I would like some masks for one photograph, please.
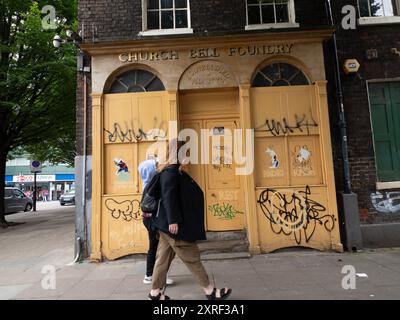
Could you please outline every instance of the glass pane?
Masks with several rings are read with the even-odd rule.
[[[146,88],[146,91],[164,91],[165,89],[164,85],[163,84],[159,78],[155,78]]]
[[[266,78],[259,73],[258,73],[254,79],[252,85],[254,87],[264,87],[271,86],[271,83],[265,79]]]
[[[169,11],[162,11],[162,29],[170,29],[174,28],[173,19],[173,11],[171,10],[167,10]]]
[[[188,26],[187,14],[187,10],[176,10],[175,14],[176,20],[176,28],[187,28]]]
[[[144,87],[137,85],[133,85],[135,86],[130,87],[128,91],[130,93],[138,93],[147,91],[143,88]]]
[[[282,23],[289,22],[289,18],[288,5],[286,4],[282,4],[284,5],[276,5],[276,22],[278,23]]]
[[[363,17],[368,17],[370,16],[369,11],[369,0],[359,0],[360,12],[360,16]]]
[[[187,0],[175,0],[175,8],[187,8]]]
[[[134,82],[131,83],[138,84],[145,86],[155,77],[153,74],[147,71],[143,70],[137,70],[136,73],[136,77]]]
[[[281,63],[279,67],[280,67],[280,74],[282,79],[291,79],[291,77],[295,75],[299,70],[295,67],[289,64]]]
[[[262,8],[262,23],[266,24],[267,23],[275,23],[274,6],[272,5],[263,5]]]
[[[383,0],[384,14],[386,16],[394,16],[394,11],[395,7],[394,4],[395,0]]]
[[[159,22],[159,11],[149,11],[147,17],[147,29],[149,30],[160,29]]]
[[[5,192],[5,197],[11,197],[12,193],[13,192],[9,189],[6,189]]]
[[[250,25],[255,24],[259,24],[261,23],[260,14],[260,10],[259,6],[249,6],[248,9],[248,24]]]
[[[150,9],[159,9],[159,0],[148,0],[147,4],[147,8]]]
[[[273,80],[273,81],[281,78],[280,69],[280,68],[279,64],[275,63],[275,64],[270,65],[265,68],[262,70],[265,75],[270,79]]]
[[[370,0],[370,4],[371,16],[376,17],[383,16],[383,9],[382,0]]]
[[[309,81],[308,80],[302,72],[300,72],[290,81],[291,85],[309,85]]]
[[[260,0],[248,0],[247,3],[250,4],[259,4],[260,2]]]
[[[173,0],[161,0],[161,8],[173,8]]]
[[[112,86],[110,90],[110,93],[126,93],[128,89],[119,82],[117,81],[115,81]]]
[[[283,80],[278,80],[272,84],[274,85],[272,86],[289,86],[289,83],[287,81]]]

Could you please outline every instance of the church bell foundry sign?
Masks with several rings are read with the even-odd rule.
[[[284,44],[264,45],[259,45],[237,46],[225,48],[201,48],[191,49],[184,51],[177,51],[171,50],[126,52],[119,55],[119,60],[124,63],[128,63],[146,61],[146,62],[157,61],[169,61],[178,60],[184,56],[194,60],[199,59],[231,57],[262,56],[282,54],[290,54],[293,47],[292,43],[282,43]],[[197,63],[193,64],[185,73],[180,82],[180,89],[212,88],[213,87],[233,87],[237,85],[235,78],[223,63],[213,60],[202,60]]]
[[[258,45],[238,46],[226,48],[203,48],[191,49],[183,52],[171,50],[149,51],[127,52],[119,54],[119,60],[124,63],[128,63],[144,61],[158,61],[179,60],[184,53],[186,55],[191,59],[218,58],[226,56],[233,57],[255,56],[264,55],[290,54],[294,44],[288,43],[282,43],[284,44],[268,45]]]

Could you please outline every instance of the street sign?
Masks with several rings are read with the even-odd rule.
[[[41,172],[42,168],[42,165],[40,161],[34,160],[35,161],[31,161],[31,172],[33,173],[37,172],[35,173]]]

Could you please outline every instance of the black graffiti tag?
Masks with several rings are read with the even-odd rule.
[[[129,126],[126,122],[124,130],[120,123],[114,123],[113,128],[109,130],[104,128],[104,130],[107,135],[108,140],[112,143],[119,142],[139,142],[148,139],[154,139],[156,140],[161,139],[165,139],[167,136],[167,130],[163,131],[164,123],[163,121],[159,126],[156,126],[152,129],[146,132],[141,128],[135,129],[133,125]]]
[[[282,134],[284,135],[289,133],[293,133],[297,130],[301,132],[306,131],[309,136],[310,132],[310,128],[318,127],[317,123],[311,116],[310,120],[305,114],[301,117],[295,114],[295,120],[296,124],[294,126],[290,125],[289,121],[285,118],[283,118],[282,122],[274,120],[267,119],[264,125],[260,127],[255,129],[255,131],[260,132],[269,132],[274,136],[278,136]]]
[[[301,244],[303,235],[306,243],[308,243],[314,235],[317,225],[323,226],[325,230],[331,232],[334,228],[336,219],[334,215],[325,214],[326,208],[321,204],[316,201],[311,199],[311,191],[309,186],[306,186],[304,191],[293,191],[287,192],[270,189],[266,189],[261,193],[257,202],[266,218],[269,220],[272,231],[276,234],[283,234],[287,236],[294,235],[297,245]]]
[[[139,207],[140,207],[140,202],[137,200],[130,201],[130,200],[119,202],[113,199],[107,199],[105,202],[105,206],[109,211],[112,217],[117,220],[121,218],[125,221],[129,222],[133,220],[137,220],[141,219],[141,215]]]

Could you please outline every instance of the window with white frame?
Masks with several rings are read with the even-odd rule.
[[[295,15],[294,0],[246,0],[247,14],[247,25],[246,29],[260,28],[265,27],[285,27],[298,26],[295,21]]]
[[[145,0],[144,3],[144,11],[143,9],[145,15],[144,20],[145,22],[144,27],[144,31],[159,30],[163,30],[186,29],[190,28],[190,17],[189,0]]]
[[[399,10],[400,0],[359,0],[359,4],[360,16],[361,18],[380,17],[390,17],[397,16],[400,14]]]

